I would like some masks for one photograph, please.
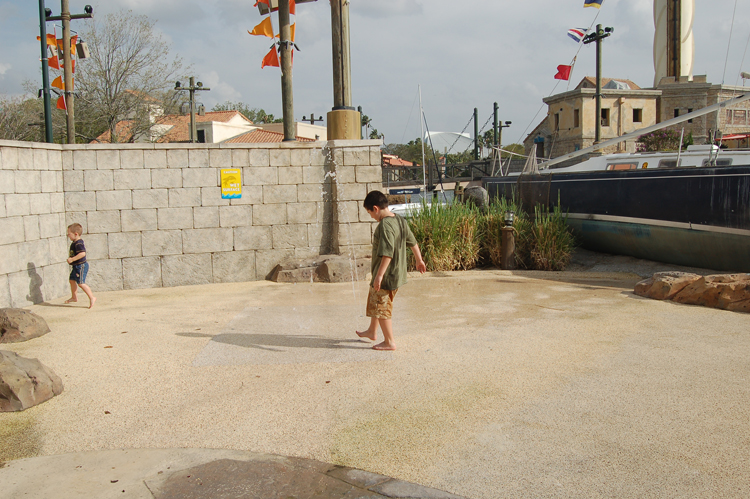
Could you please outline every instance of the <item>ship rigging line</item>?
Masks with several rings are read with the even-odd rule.
[[[735,2],[730,30],[727,50],[723,75],[722,78],[722,86],[725,82],[725,78],[728,60],[734,24],[736,11],[738,0],[735,0]]]
[[[467,123],[463,129],[458,135],[458,136],[454,142],[448,150],[447,149],[446,155],[451,152],[458,141],[463,134],[471,123],[472,123],[473,117],[473,113],[472,115]]]
[[[447,204],[447,198],[445,193],[445,189],[443,185],[442,178],[437,162],[433,145],[431,140],[431,136],[429,131],[429,127],[426,120],[426,116],[422,110],[422,118],[424,122],[427,133],[428,138],[430,142],[430,149],[432,150],[433,160],[435,164],[435,168],[438,174],[438,180],[440,184],[443,194],[444,200]],[[425,195],[427,194],[425,191]],[[447,163],[447,156],[446,161]]]
[[[401,143],[403,144],[405,139],[406,131],[407,131],[410,120],[413,113],[414,107],[415,106],[418,95],[416,92],[412,107],[410,111],[409,117],[407,119],[407,123],[404,130]]]

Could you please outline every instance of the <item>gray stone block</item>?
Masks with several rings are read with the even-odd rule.
[[[188,149],[171,149],[167,151],[167,167],[171,169],[176,168],[182,169],[183,168],[188,168],[189,166]]]
[[[209,153],[208,149],[188,149],[189,168],[204,168],[209,167]]]
[[[39,237],[43,238],[58,237],[64,235],[60,233],[62,223],[61,222],[62,214],[56,213],[53,214],[39,215]]]
[[[209,152],[209,166],[215,168],[229,168],[233,166],[232,161],[232,157],[231,150],[227,149],[210,149]]]
[[[30,213],[29,194],[5,194],[6,214],[7,217],[22,216],[29,215]]]
[[[187,168],[182,170],[182,187],[215,187],[219,186],[219,170],[214,168],[203,168],[193,169]]]
[[[17,170],[18,168],[19,157],[18,154],[18,149],[14,147],[2,147],[0,150],[0,158],[2,162],[2,170]]]
[[[67,263],[56,263],[43,267],[41,272],[43,281],[42,286],[42,292],[44,300],[47,301],[62,297],[70,293],[69,281],[70,267]]]
[[[96,191],[97,206],[97,210],[129,210],[133,208],[132,191],[128,190],[122,191]]]
[[[202,187],[201,190],[201,202],[202,206],[226,206],[230,205],[230,199],[223,199],[221,193],[221,187]]]
[[[297,186],[298,188],[298,202],[318,202],[323,201],[323,186],[319,184],[302,184]]]
[[[73,160],[73,151],[62,151],[61,154],[62,163],[62,167],[63,171],[68,171],[74,169]]]
[[[195,207],[193,210],[193,227],[197,229],[202,228],[219,228],[219,207]]]
[[[330,253],[333,248],[333,224],[327,223],[319,223],[317,224],[312,224],[308,225],[308,243],[311,248],[321,248],[323,253]]]
[[[65,192],[65,211],[92,211],[96,210],[96,192]]]
[[[220,218],[220,227],[239,227],[252,225],[252,206],[223,206],[219,208]]]
[[[64,224],[66,228],[66,235],[67,233],[67,227],[72,224],[77,223],[81,225],[85,235],[87,232],[87,212],[78,212],[72,211],[64,213],[65,219]]]
[[[41,173],[38,171],[15,171],[15,193],[36,193],[41,192]]]
[[[327,166],[323,165],[316,165],[314,166],[307,166],[303,167],[303,183],[308,184],[320,184],[326,180],[326,175],[329,170]]]
[[[142,252],[143,256],[156,256],[182,254],[183,250],[182,239],[182,231],[178,230],[171,231],[164,230],[160,231],[146,231],[142,232]]]
[[[360,221],[359,210],[359,203],[355,201],[337,202],[338,216],[338,223],[347,223],[358,222]]]
[[[248,186],[250,185],[244,185],[242,188],[241,198],[235,198],[230,200],[230,205],[247,205],[262,204],[262,186],[258,185]]]
[[[0,194],[0,218],[4,218],[8,215],[6,213],[5,196],[4,194]]]
[[[238,168],[239,167],[245,167],[250,166],[249,155],[249,151],[246,149],[231,149],[231,156],[232,154],[231,161],[232,167]]]
[[[158,226],[157,221],[157,209],[139,209],[135,210],[123,210],[121,213],[121,228],[123,232],[146,231],[157,230]]]
[[[213,282],[212,273],[212,265],[211,254],[203,254],[168,256],[163,257],[161,266],[162,272],[162,284],[166,287],[188,285],[207,284]]]
[[[213,282],[219,283],[252,281],[256,279],[255,266],[255,251],[233,251],[231,252],[214,253],[212,256],[213,272]]]
[[[336,184],[339,185],[349,183],[356,183],[355,166],[348,166],[338,165],[335,170],[335,176],[334,176]]]
[[[347,201],[352,200],[362,202],[367,194],[366,190],[366,186],[362,184],[350,183],[348,184],[338,184],[337,189],[338,197],[339,201]]]
[[[287,220],[289,224],[303,224],[316,223],[318,218],[317,211],[317,203],[311,202],[307,203],[291,203],[287,204]]]
[[[264,204],[285,203],[293,203],[297,202],[297,185],[263,185],[263,200]]]
[[[253,148],[248,151],[249,155],[249,166],[254,167],[268,167],[270,164],[270,153],[268,149],[260,148]]]
[[[3,236],[3,245],[25,241],[25,230],[23,217],[16,217],[0,218],[0,232]]]
[[[382,168],[379,166],[356,166],[356,183],[373,183],[382,182]]]
[[[352,166],[370,165],[370,152],[369,147],[357,147],[353,148],[348,148],[344,149],[344,164]]]
[[[359,222],[361,223],[342,224],[339,229],[339,246],[358,245],[362,245],[371,244],[372,228],[372,224]]]
[[[15,171],[4,170],[0,170],[0,193],[6,194],[7,193],[15,193]]]
[[[111,170],[120,169],[120,151],[107,149],[107,150],[96,150],[97,168],[100,170]]]
[[[161,266],[161,258],[157,256],[152,257],[134,258],[125,258],[122,260],[123,276],[123,289],[149,289],[162,287]]]
[[[89,191],[109,191],[113,190],[113,172],[108,170],[89,170],[82,172],[84,175],[84,190]]]
[[[308,247],[308,234],[306,225],[301,224],[299,225],[277,225],[272,227],[272,233],[273,249],[283,249],[301,247]]]
[[[295,254],[294,249],[272,249],[268,250],[262,250],[256,251],[256,275],[257,279],[266,279],[272,270],[279,264],[284,261],[294,257]]]
[[[18,244],[18,252],[19,264],[22,270],[28,268],[29,264],[33,264],[36,268],[48,265],[53,262],[52,261],[50,253],[50,244],[48,239],[32,241]]]
[[[39,171],[48,169],[48,151],[44,149],[35,149],[32,151],[33,163],[33,169]]]
[[[382,166],[382,152],[379,147],[370,147],[370,165],[375,166]]]
[[[264,227],[250,226],[252,227],[238,227],[234,229],[234,250],[247,250],[272,249],[272,236],[271,227],[266,226]]]
[[[117,210],[109,210],[105,211],[91,211],[87,213],[87,233],[97,233],[120,232],[121,228],[120,212]]]
[[[29,266],[18,272],[12,273],[8,275],[8,283],[11,300],[11,306],[14,308],[20,308],[43,302],[43,291],[42,293],[43,279],[40,267],[36,267],[33,263],[29,263]]]
[[[284,167],[279,167],[278,172],[278,178],[279,184],[301,184],[303,181],[302,167],[298,166],[286,166]]]
[[[61,151],[54,151],[50,150],[48,153],[48,170],[53,171],[61,172],[63,169],[62,160],[62,156]]]
[[[90,150],[76,150],[72,151],[73,155],[72,157],[73,161],[73,169],[78,170],[97,170],[96,151]]]
[[[270,159],[270,166],[291,166],[291,153],[289,149],[269,149]]]
[[[33,154],[31,149],[21,148],[23,149],[18,149],[18,170],[34,170],[33,158]]]
[[[169,206],[169,193],[167,189],[151,189],[147,190],[132,190],[132,209],[164,208]]]
[[[40,171],[41,177],[41,192],[48,193],[62,191],[62,172],[54,171]]]
[[[122,169],[144,169],[144,151],[139,149],[126,149],[120,151],[120,164]]]
[[[135,169],[131,170],[119,170],[114,172],[114,189],[118,190],[133,189],[149,189],[152,187],[151,182],[151,174],[152,170],[142,169]]]
[[[42,193],[38,194],[29,194],[29,206],[30,214],[47,214],[51,213],[51,199],[49,193]]]
[[[183,253],[187,254],[220,252],[225,251],[231,251],[234,249],[233,242],[233,229],[229,228],[218,228],[214,229],[192,229],[183,231]]]
[[[22,270],[21,261],[19,257],[19,243],[10,244],[0,245],[0,275],[3,275]],[[21,236],[23,233],[21,230]]]
[[[176,188],[174,189],[169,189],[169,207],[192,207],[201,206],[201,188]]]
[[[7,274],[0,274],[0,308],[11,308],[11,298],[10,291]]]
[[[167,151],[163,150],[144,150],[144,167],[148,169],[163,169],[167,168]]]
[[[87,261],[107,259],[109,258],[108,242],[108,237],[106,233],[87,233],[83,235],[85,247],[86,247]],[[63,253],[62,254],[62,260],[65,261],[68,256],[68,252],[70,241],[66,238],[62,247],[56,251]]]
[[[325,155],[322,149],[323,148],[316,147],[312,148],[296,148],[291,150],[291,164],[295,166],[319,166],[325,164]]]
[[[65,213],[65,194],[60,192],[58,193],[50,193],[50,208],[51,212],[56,213]]]
[[[29,241],[36,240],[40,239],[39,215],[30,215],[23,217],[25,241]]]
[[[164,170],[160,169],[150,170],[151,174],[151,188],[179,188],[183,187],[182,182],[182,169],[168,169]],[[184,151],[186,155],[188,153]]]
[[[141,257],[141,232],[122,232],[120,233],[112,233],[108,234],[108,240],[109,258],[115,258]]]
[[[267,204],[269,205],[257,205],[253,206],[253,225],[258,226],[265,226],[270,225],[285,224],[287,220],[286,217],[286,208],[282,205]]]
[[[173,229],[193,229],[193,208],[187,207],[182,207],[180,208],[162,208],[158,209],[158,230]]]
[[[118,291],[123,289],[123,280],[121,259],[104,259],[102,260],[96,260],[89,262],[89,271],[87,277],[87,283],[94,293],[98,291]],[[83,293],[79,291],[79,296]]]
[[[243,168],[243,185],[271,185],[278,184],[278,168],[276,167],[267,166],[261,167],[252,166],[250,167]]]
[[[74,171],[67,171],[63,172],[63,187],[65,192],[79,192],[84,190],[84,171]]]

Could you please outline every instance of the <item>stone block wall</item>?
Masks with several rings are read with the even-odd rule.
[[[313,256],[326,253],[369,254],[373,223],[361,205],[367,191],[382,188],[379,141],[331,141],[327,143],[292,143],[253,145],[184,144],[54,145],[0,141],[0,230],[0,306],[22,306],[62,296],[68,291],[66,226],[75,222],[82,224],[90,267],[88,282],[95,291],[131,289],[263,279],[284,258]],[[242,168],[242,198],[221,199],[220,174],[221,168]]]

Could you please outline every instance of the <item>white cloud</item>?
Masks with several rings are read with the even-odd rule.
[[[0,63],[0,75],[4,75],[7,71],[11,69],[12,66],[9,64]]]

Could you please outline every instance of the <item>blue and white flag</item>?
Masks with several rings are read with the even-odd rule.
[[[572,28],[574,29],[569,29],[567,33],[569,37],[573,39],[576,43],[580,43],[585,36],[588,30],[587,29],[579,28]]]
[[[584,7],[591,7],[600,8],[604,0],[584,0]]]

